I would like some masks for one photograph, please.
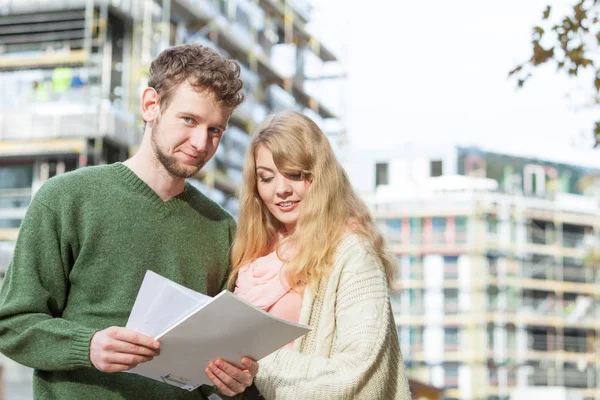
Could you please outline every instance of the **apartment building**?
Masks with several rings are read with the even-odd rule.
[[[551,387],[566,390],[572,395],[567,398],[600,399],[599,375],[600,295],[598,267],[600,216],[600,161],[592,150],[571,154],[567,151],[545,155],[460,146],[407,146],[392,154],[372,155],[361,169],[369,175],[362,187],[376,219],[398,261],[398,288],[392,300],[399,337],[410,376],[445,389],[445,399],[510,399],[527,388]]]
[[[337,115],[309,90],[319,76],[307,76],[307,65],[330,65],[337,62],[335,55],[307,30],[312,8],[305,0],[7,0],[0,2],[0,274],[4,273],[12,255],[20,224],[33,195],[44,182],[56,175],[82,167],[122,161],[135,152],[144,130],[139,111],[139,95],[147,83],[148,68],[152,59],[168,46],[185,43],[200,43],[213,47],[225,56],[237,59],[241,65],[247,99],[231,118],[229,128],[215,157],[191,182],[235,215],[239,212],[234,194],[240,183],[243,156],[249,141],[249,132],[271,111],[292,108],[307,113],[319,123],[335,120]],[[6,361],[7,394],[28,383],[30,371],[21,369]]]

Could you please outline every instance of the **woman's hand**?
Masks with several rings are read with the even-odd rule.
[[[245,357],[240,362],[246,369],[240,369],[230,364],[220,358],[209,364],[205,371],[210,380],[215,384],[219,392],[227,396],[232,396],[244,392],[246,388],[252,384],[254,376],[258,373],[259,366],[257,362],[249,358]]]

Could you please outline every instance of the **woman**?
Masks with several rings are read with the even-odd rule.
[[[297,112],[282,112],[269,117],[254,135],[247,153],[244,168],[244,182],[240,195],[240,220],[232,251],[233,273],[229,282],[235,293],[268,312],[285,319],[310,325],[313,329],[302,338],[261,360],[259,373],[254,380],[264,399],[410,399],[409,393],[388,295],[388,287],[392,280],[394,261],[385,251],[382,237],[376,230],[367,208],[354,192],[346,175],[334,155],[327,138],[314,122]]]

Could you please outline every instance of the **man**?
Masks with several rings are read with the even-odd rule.
[[[17,362],[34,368],[34,396],[41,399],[206,399],[214,388],[203,387],[191,392],[133,374],[121,373],[159,355],[159,342],[124,327],[146,270],[150,269],[172,280],[211,296],[220,292],[228,278],[229,252],[235,221],[223,209],[184,181],[193,176],[215,153],[232,111],[244,100],[238,65],[205,46],[185,45],[166,49],[150,66],[149,87],[142,93],[142,115],[146,123],[143,141],[135,156],[123,163],[85,168],[50,179],[36,194],[23,221],[13,257],[0,293],[0,351]],[[247,369],[241,370],[221,360],[197,367],[204,369],[220,393],[229,396],[243,392],[250,384],[259,367],[255,361],[245,358],[240,361]]]

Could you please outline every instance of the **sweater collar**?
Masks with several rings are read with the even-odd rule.
[[[134,190],[148,199],[157,207],[165,208],[169,209],[179,207],[188,203],[192,196],[193,187],[186,181],[183,192],[165,201],[163,201],[157,193],[145,182],[136,175],[131,169],[121,162],[113,163],[115,169],[120,177]]]

